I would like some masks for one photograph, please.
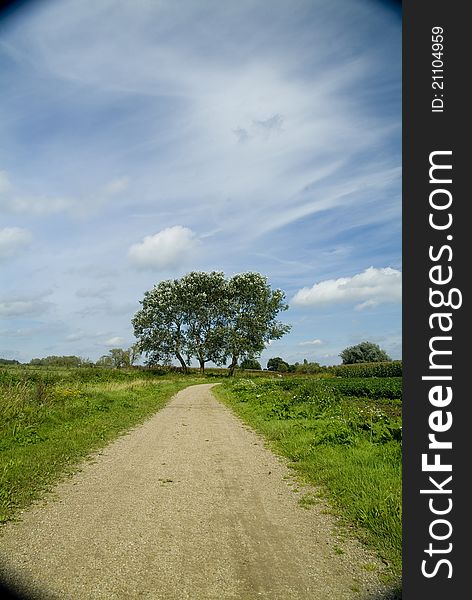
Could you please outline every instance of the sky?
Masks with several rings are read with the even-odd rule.
[[[289,307],[280,318],[293,326],[289,334],[267,346],[260,359],[264,367],[270,357],[279,356],[292,363],[306,359],[328,365],[341,363],[340,351],[363,340],[377,343],[395,360],[401,356],[401,16],[397,3],[363,0],[243,0],[235,2],[216,0],[80,0],[44,0],[25,4],[0,21],[0,357],[25,361],[50,355],[77,355],[94,361],[114,347],[126,348],[135,342],[131,321],[145,292],[164,279],[177,278],[192,270],[222,271],[227,275],[254,270],[266,275],[272,287],[284,289]]]

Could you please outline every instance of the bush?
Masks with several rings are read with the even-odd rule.
[[[390,358],[378,345],[371,342],[366,341],[347,348],[342,351],[339,356],[342,358],[344,364],[368,363],[377,362],[390,361]]]

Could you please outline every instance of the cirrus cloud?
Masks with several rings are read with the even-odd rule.
[[[134,244],[129,248],[128,255],[130,260],[133,265],[140,269],[149,269],[160,271],[181,266],[198,248],[199,242],[195,234],[191,229],[181,226],[172,226],[164,229],[153,235],[146,236],[140,243]]]
[[[293,304],[301,306],[318,306],[330,303],[355,302],[361,301],[355,308],[360,310],[369,307],[373,307],[386,302],[401,302],[402,278],[400,271],[388,267],[379,269],[371,266],[363,272],[350,277],[345,277],[321,281],[310,287],[305,287],[299,290],[292,299]]]

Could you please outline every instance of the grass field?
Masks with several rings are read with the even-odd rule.
[[[58,479],[68,473],[87,455],[105,445],[120,434],[138,424],[161,408],[171,396],[188,385],[205,381],[195,376],[184,377],[166,374],[160,376],[148,371],[93,369],[82,369],[13,367],[0,368],[0,523],[13,518],[16,512],[36,499]]]
[[[246,422],[266,437],[275,451],[291,460],[291,464],[305,481],[315,484],[346,523],[355,525],[358,536],[377,552],[389,566],[392,579],[399,584],[401,575],[401,378],[341,378],[321,379],[301,377],[275,379],[252,378],[229,380],[215,389],[218,396]],[[317,501],[315,497],[304,496],[301,502],[306,506]]]

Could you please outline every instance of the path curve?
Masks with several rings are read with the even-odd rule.
[[[307,510],[298,503],[300,495],[293,491],[293,479],[283,461],[272,454],[257,435],[215,399],[208,384],[189,387],[179,392],[167,405],[144,424],[109,445],[70,479],[58,485],[52,498],[23,513],[20,521],[5,525],[0,540],[4,581],[15,583],[34,597],[58,600],[293,600],[337,600],[381,597],[377,576],[371,569],[374,559],[355,541],[342,541],[344,554],[335,554],[334,519],[317,504]]]

